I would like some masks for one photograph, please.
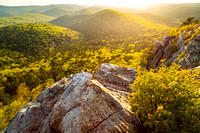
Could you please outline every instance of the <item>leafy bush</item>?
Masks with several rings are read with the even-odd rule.
[[[200,83],[199,85],[200,70],[196,70],[195,72],[191,70],[183,70],[177,65],[173,64],[169,67],[163,66],[156,72],[151,71],[141,74],[139,74],[136,80],[132,86],[133,92],[130,101],[132,107],[132,111],[137,114],[144,126],[148,131],[153,132],[192,132],[192,133],[196,132],[200,132],[200,95],[199,91]]]
[[[178,30],[175,26],[174,28],[172,28],[168,34],[168,36],[178,36],[179,35]]]

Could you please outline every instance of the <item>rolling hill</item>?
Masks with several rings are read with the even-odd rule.
[[[4,11],[0,11],[0,17],[10,17],[16,15],[15,13],[6,12]]]
[[[58,17],[66,15],[70,15],[72,12],[72,10],[68,10],[63,8],[53,8],[55,9],[51,9],[42,13],[42,14],[54,17]]]
[[[137,10],[132,8],[120,7],[111,7],[109,8],[120,12],[131,14],[139,17],[141,17],[157,23],[162,24],[173,27],[180,26],[181,22],[177,19],[176,18],[172,18],[164,16],[157,15],[149,12],[145,10],[144,11],[142,10]],[[107,7],[100,7],[102,6],[98,7],[94,6],[95,7],[90,7],[88,8],[94,9],[98,11],[100,11],[106,8]]]
[[[200,3],[188,3],[186,4],[158,4],[150,6],[146,8],[142,9],[142,11],[151,13],[156,14],[162,16],[169,17],[173,18],[178,19],[181,21],[185,21],[188,17],[194,17],[199,20],[200,18]]]
[[[22,15],[18,15],[10,17],[4,17],[0,18],[0,27],[3,27],[11,25],[26,23],[42,23],[46,22],[45,23],[54,19],[54,17],[46,16],[47,15],[35,14],[24,14]]]
[[[161,24],[166,25],[172,27],[179,27],[181,25],[181,21],[177,19],[173,18],[158,16],[160,15],[155,15],[150,13],[146,13],[139,12],[135,13],[133,15],[145,18],[145,19]]]
[[[124,13],[109,9],[107,9],[92,15],[76,16],[66,16],[60,17],[50,22],[50,23],[61,26],[65,26],[71,29],[84,33],[87,37],[91,39],[94,38],[111,37],[112,38],[125,37],[138,36],[138,34],[145,34],[145,32],[155,32],[159,33],[164,31],[165,30],[169,29],[169,27],[147,20],[141,17],[136,16]]]
[[[96,13],[96,11],[92,9],[88,8],[86,8],[81,10],[75,11],[71,14],[73,15],[84,15]]]
[[[83,21],[85,19],[89,18],[90,15],[66,15],[55,19],[51,21],[50,22],[50,23],[55,25],[64,27],[65,26],[69,26],[77,23],[78,22]]]
[[[75,11],[74,11],[72,15],[84,15],[93,14],[106,9],[109,7],[103,6],[90,6],[92,7],[85,8],[81,10]]]
[[[40,14],[41,12],[39,10],[33,9],[30,11],[28,12],[31,13],[36,13]]]
[[[77,32],[69,29],[56,26],[54,26],[47,24],[20,24],[22,25],[17,25],[0,28],[0,49],[8,49],[13,51],[17,51],[23,53],[37,56],[41,54],[44,55],[54,51],[64,50],[67,46],[68,49],[72,44],[80,39],[80,34]]]
[[[89,7],[87,6],[82,5],[68,4],[51,4],[53,5],[37,6],[1,6],[0,4],[0,12],[3,11],[1,12],[6,12],[18,14],[24,14],[29,13],[33,10],[36,10],[40,12],[44,12],[55,8],[61,8],[75,11],[83,9]]]
[[[54,17],[58,17],[66,15],[84,15],[93,14],[106,8],[107,7],[99,6],[94,6],[86,8],[79,10],[70,10],[62,8],[54,8],[44,12],[42,14]]]

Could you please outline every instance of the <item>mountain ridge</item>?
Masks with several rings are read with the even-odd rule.
[[[123,36],[131,36],[131,34],[137,34],[134,32],[138,30],[140,29],[141,31],[145,29],[145,25],[151,25],[149,28],[154,25],[155,25],[159,28],[165,28],[167,29],[168,28],[164,26],[145,19],[141,17],[139,17],[125,13],[120,12],[112,9],[106,9],[104,10],[91,15],[85,16],[84,15],[83,19],[76,19],[79,21],[75,23],[70,23],[70,21],[64,21],[67,23],[65,24],[62,22],[61,24],[69,28],[83,33],[90,38],[90,37],[93,38],[104,36],[104,37],[107,36],[118,37],[122,35]],[[59,25],[59,21],[63,20],[65,20],[61,17],[57,19],[50,22],[50,23],[54,24]],[[73,16],[74,20],[75,18],[80,16]],[[68,16],[63,17],[66,19],[67,17]],[[135,27],[135,31],[134,30]]]

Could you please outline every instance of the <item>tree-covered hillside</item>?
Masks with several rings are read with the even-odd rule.
[[[53,8],[55,9],[51,9],[42,13],[42,14],[54,17],[58,17],[71,14],[72,12],[72,10],[68,10],[63,8]]]
[[[145,18],[146,19],[154,22],[157,23],[172,27],[177,27],[181,25],[181,21],[177,20],[179,19],[164,17],[166,16],[160,16],[148,13],[144,13],[139,12],[135,13],[133,15]]]
[[[79,10],[77,10],[73,11],[75,10],[70,10],[62,8],[56,8],[48,10],[42,13],[42,14],[54,17],[59,17],[69,15],[86,15],[93,14],[101,10],[103,7],[99,8],[101,7],[97,8],[99,7],[89,7],[91,8],[86,8]],[[68,20],[63,20],[66,21]]]
[[[22,25],[17,25],[0,28],[0,49],[9,49],[13,51],[17,51],[25,54],[39,56],[49,54],[54,51],[65,50],[67,49],[65,48],[77,47],[74,45],[73,47],[73,43],[78,40],[80,40],[79,36],[81,35],[79,33],[69,29],[56,26],[54,26],[46,24],[20,24]]]
[[[84,8],[86,9],[79,10],[72,13],[72,15],[86,15],[96,13],[97,11],[91,8]]]
[[[16,15],[15,13],[6,12],[4,11],[0,11],[0,17],[10,17]]]
[[[88,18],[90,15],[64,15],[66,16],[62,16],[55,19],[49,22],[51,23],[51,24],[64,27],[67,26],[69,26],[77,23],[78,22],[83,21],[83,20]]]
[[[160,33],[169,29],[169,27],[155,23],[154,23],[143,18],[131,15],[113,10],[109,9],[104,10],[93,15],[88,15],[87,17],[83,16],[81,20],[79,16],[74,17],[76,16],[74,16],[70,18],[73,23],[66,21],[64,25],[63,20],[65,20],[61,17],[57,19],[52,21],[51,23],[55,24],[60,25],[59,21],[60,23],[61,21],[61,26],[65,25],[65,26],[77,31],[84,33],[88,38],[92,38],[93,39],[95,38],[110,37],[114,38],[123,37],[139,36],[139,34],[143,34],[146,32],[155,32]],[[74,19],[78,21],[74,23],[73,19]],[[67,16],[64,16],[66,20]]]
[[[143,9],[144,12],[148,12],[154,14],[161,15],[159,16],[169,17],[173,18],[178,19],[181,21],[183,21],[187,19],[189,17],[195,17],[198,21],[200,18],[200,4],[198,3],[187,3],[183,4],[161,4],[153,5],[149,7]]]
[[[104,45],[105,43],[109,44],[114,47],[118,47],[118,45],[121,45],[121,47],[127,46],[134,47],[138,51],[147,47],[154,43],[157,39],[161,38],[163,35],[169,31],[170,27],[153,22],[144,18],[124,13],[109,9],[106,9],[95,14],[89,15],[67,16],[63,16],[56,19],[50,22],[51,24],[67,27],[76,31],[83,33],[89,40],[98,41],[104,40]],[[97,44],[95,45],[99,45],[99,43]]]
[[[6,26],[19,24],[28,23],[45,23],[54,19],[54,17],[46,16],[47,15],[35,14],[24,14],[22,15],[18,15],[10,17],[0,17],[0,27],[4,27]]]
[[[29,11],[36,10],[40,12],[44,12],[55,8],[63,8],[68,10],[72,10],[74,11],[83,9],[89,7],[84,5],[67,4],[51,4],[53,5],[37,6],[0,6],[0,12],[3,11],[1,12],[6,12],[18,14],[26,14],[31,12]]]

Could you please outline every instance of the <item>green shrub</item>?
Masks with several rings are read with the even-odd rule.
[[[165,132],[163,133],[172,132],[185,132],[190,133],[188,132],[195,133],[200,132],[200,95],[199,90],[200,84],[199,80],[200,74],[200,70],[196,70],[195,72],[191,70],[183,70],[177,65],[173,64],[169,67],[163,66],[156,72],[151,71],[141,74],[137,76],[136,80],[132,86],[133,91],[132,96],[130,99],[132,110],[140,119],[143,124],[144,128],[151,132]]]
[[[174,28],[172,28],[168,34],[168,36],[178,36],[179,35],[178,30],[175,26]]]

